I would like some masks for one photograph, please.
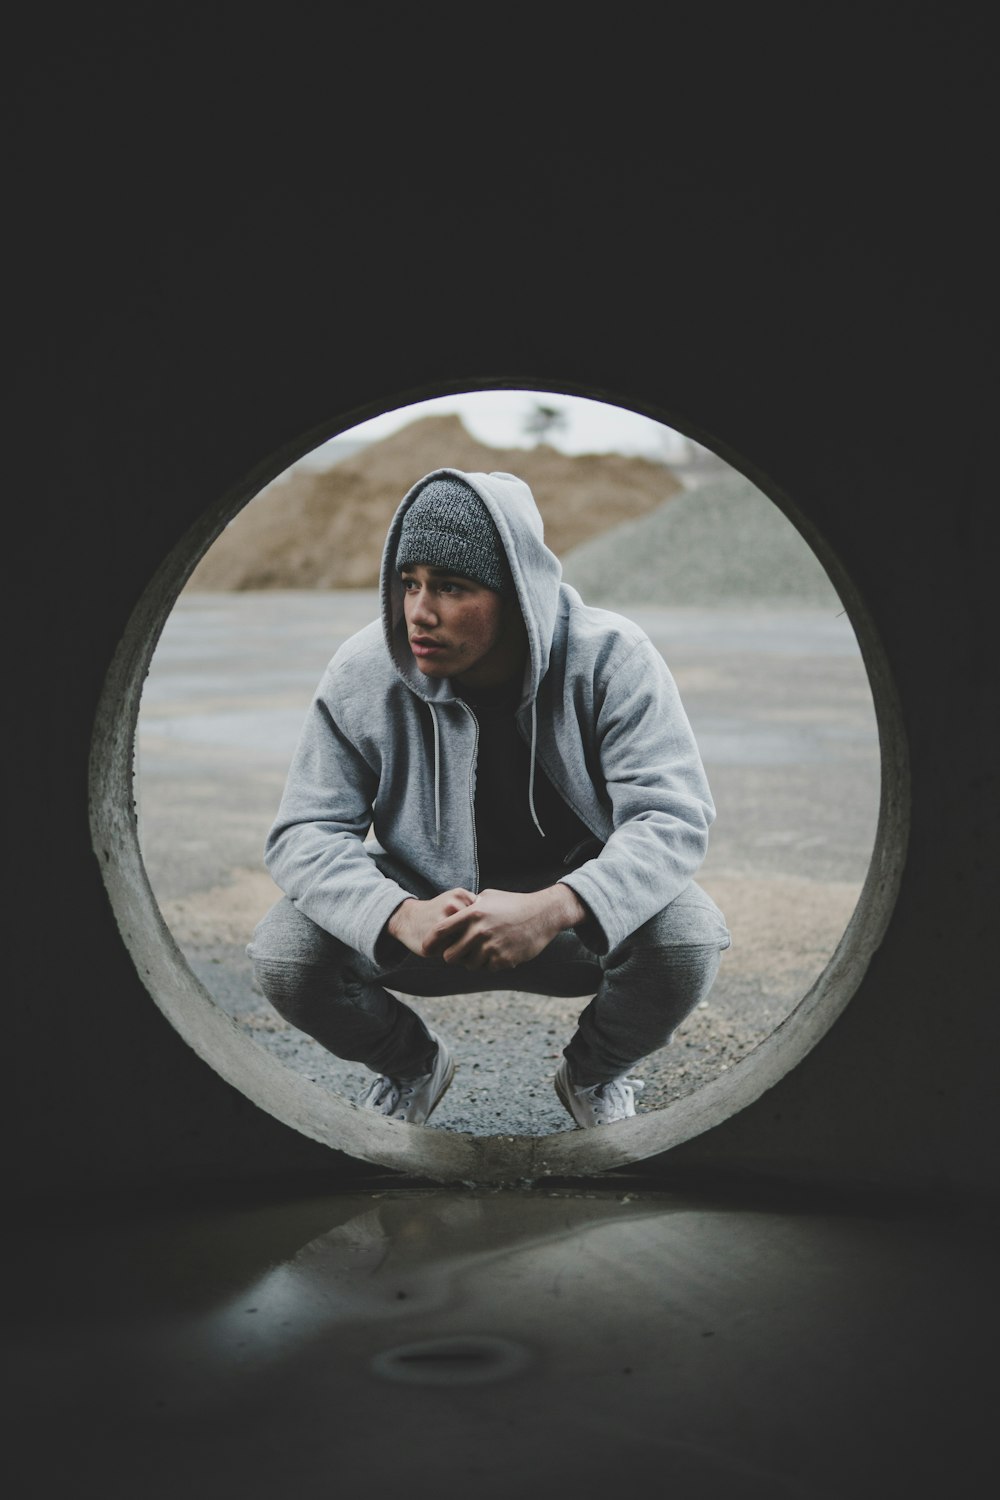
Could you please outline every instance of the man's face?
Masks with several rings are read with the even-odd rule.
[[[432,678],[456,677],[470,686],[487,686],[506,681],[520,671],[523,658],[521,617],[516,605],[480,583],[444,569],[420,564],[403,568],[401,576],[404,593],[404,614],[410,647],[420,672]]]

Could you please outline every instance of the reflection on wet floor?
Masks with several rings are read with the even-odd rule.
[[[31,1482],[15,1494],[75,1493],[95,1485],[108,1497],[259,1496],[389,1486],[414,1494],[509,1496],[642,1477],[669,1492],[711,1497],[893,1495],[980,1462],[989,1391],[972,1373],[997,1331],[992,1256],[980,1226],[907,1208],[684,1196],[613,1178],[539,1191],[449,1192],[391,1184],[281,1202],[139,1211],[120,1205],[28,1225],[16,1252],[8,1452]]]

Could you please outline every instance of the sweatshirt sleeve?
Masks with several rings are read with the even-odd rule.
[[[365,849],[364,841],[372,822],[372,809],[379,781],[379,768],[368,760],[337,720],[331,673],[328,669],[307,715],[293,759],[277,816],[265,844],[265,865],[278,886],[301,912],[347,945],[374,960],[376,946],[386,922],[410,892],[382,873]]]
[[[560,879],[577,893],[592,916],[579,930],[582,940],[598,954],[607,953],[680,894],[694,876],[707,852],[709,829],[716,813],[698,748],[675,683],[658,650],[646,639],[634,647],[626,661],[610,673],[597,721],[598,751],[614,828],[599,855]]]

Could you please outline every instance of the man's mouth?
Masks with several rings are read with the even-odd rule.
[[[412,637],[410,641],[411,649],[417,657],[430,657],[446,648],[443,644],[431,638],[423,637]]]

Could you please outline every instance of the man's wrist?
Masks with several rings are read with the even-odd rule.
[[[403,915],[404,908],[408,903],[417,899],[409,895],[396,908],[390,916],[385,925],[385,931],[389,936],[400,939],[400,928],[406,919]]]
[[[561,923],[559,930],[567,930],[575,927],[586,920],[588,914],[585,906],[575,891],[563,882],[558,882],[551,889],[557,901],[557,914]]]

